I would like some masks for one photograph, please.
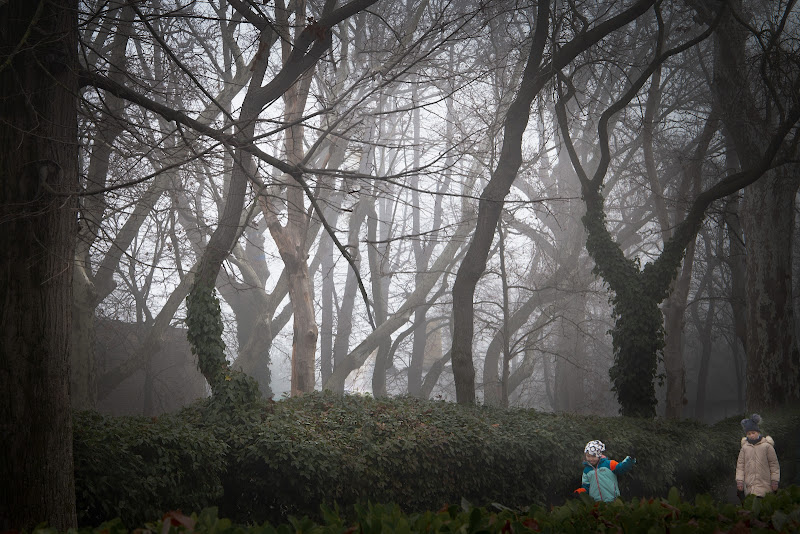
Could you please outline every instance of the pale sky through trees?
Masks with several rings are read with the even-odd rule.
[[[80,122],[81,170],[85,191],[104,191],[82,197],[80,264],[85,266],[76,298],[85,300],[84,314],[144,325],[145,331],[160,333],[167,324],[182,329],[193,274],[232,199],[228,189],[241,173],[246,182],[236,237],[216,279],[228,362],[254,376],[275,397],[290,391],[299,325],[292,314],[300,287],[310,287],[313,339],[315,388],[377,393],[431,395],[456,400],[451,362],[453,286],[479,220],[479,199],[503,160],[504,132],[530,56],[538,2],[361,2],[332,26],[330,47],[310,59],[315,45],[324,46],[322,2],[291,3],[287,12],[277,2],[164,0],[145,4],[84,1],[80,6],[81,67],[97,75],[83,87]],[[486,268],[475,287],[472,350],[477,401],[612,415],[618,410],[608,373],[614,362],[609,285],[591,271],[596,263],[587,251],[582,187],[565,146],[564,126],[584,170],[593,174],[602,155],[597,128],[602,115],[644,74],[644,83],[607,119],[609,163],[602,185],[606,229],[623,254],[643,268],[656,260],[696,196],[739,168],[716,103],[719,64],[713,18],[692,3],[605,2],[551,5],[537,80],[521,145],[521,161],[490,243]],[[699,230],[677,292],[663,308],[684,310],[680,336],[665,322],[668,353],[678,355],[687,415],[693,414],[705,339],[716,385],[707,384],[708,417],[719,417],[743,403],[745,353],[736,332],[738,274],[730,257],[730,228],[724,214],[741,195],[711,203]],[[795,59],[798,10],[785,2],[755,4],[741,28],[754,77],[766,43],[752,29],[785,36],[773,44]],[[767,90],[752,79],[756,105],[791,115],[793,75],[782,71]],[[132,343],[131,363],[117,378],[145,372],[158,336]],[[295,84],[263,100],[295,62],[306,61]],[[74,361],[94,389],[114,370]],[[286,266],[290,249],[309,272],[299,283]],[[302,38],[313,33],[306,58],[287,60]],[[565,98],[568,125],[558,126],[554,104]],[[571,51],[582,34],[599,36],[583,50]],[[614,18],[638,10],[617,29],[604,29]],[[650,68],[660,52],[686,47],[660,59],[658,69]],[[657,389],[661,411],[666,393]],[[357,3],[339,2],[337,11]]]

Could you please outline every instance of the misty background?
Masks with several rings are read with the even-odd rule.
[[[527,74],[539,6],[538,2],[413,0],[369,2],[316,39],[331,44],[312,65],[292,55],[302,34],[325,17],[323,2],[179,1],[124,2],[85,0],[80,4],[80,67],[100,76],[81,88],[79,124],[81,195],[74,277],[71,390],[73,406],[115,414],[160,414],[212,393],[186,338],[186,298],[207,256],[216,254],[215,233],[231,230],[211,279],[220,302],[227,363],[255,378],[263,395],[277,399],[311,389],[457,400],[452,360],[454,284],[480,220],[479,201],[503,162],[509,110]],[[567,150],[566,136],[589,177],[604,159],[598,124],[608,131],[608,168],[601,177],[606,229],[625,257],[643,269],[656,260],[700,193],[750,165],[723,116],[730,111],[720,101],[726,39],[740,38],[742,79],[752,83],[752,100],[765,122],[751,125],[767,144],[796,94],[799,16],[792,2],[738,1],[732,23],[703,17],[704,2],[660,2],[556,68],[562,49],[638,2],[554,2],[537,72],[547,78],[532,102],[521,140],[519,169],[506,195],[472,299],[474,389],[477,403],[613,416],[621,409],[608,371],[615,365],[613,294],[587,250],[585,187]],[[779,168],[782,202],[748,202],[748,188],[710,202],[662,303],[665,344],[656,366],[657,414],[713,421],[745,411],[747,377],[747,290],[760,290],[747,276],[747,261],[777,262],[765,239],[788,254],[788,322],[797,340],[800,268],[795,128],[793,160]],[[269,87],[296,60],[299,77],[286,91],[271,95]],[[762,59],[768,47],[783,58],[780,68]],[[663,51],[694,41],[683,51],[654,62]],[[221,138],[223,134],[252,140],[250,147]],[[646,81],[624,102],[625,95],[644,73]],[[564,121],[558,121],[556,103],[564,104]],[[769,77],[772,95],[759,83]],[[302,379],[302,364],[314,377]],[[726,22],[737,29],[720,34]]]

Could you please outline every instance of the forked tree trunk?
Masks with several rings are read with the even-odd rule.
[[[29,530],[42,520],[61,531],[76,526],[75,498],[72,451],[72,424],[69,394],[70,368],[71,280],[77,224],[74,192],[78,190],[77,96],[77,0],[58,2],[10,2],[0,6],[0,17],[4,27],[0,35],[0,115],[0,231],[1,307],[0,332],[0,433],[3,437],[0,479],[4,487],[0,508],[0,530]]]

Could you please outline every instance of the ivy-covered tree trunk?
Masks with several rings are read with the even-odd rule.
[[[609,372],[620,407],[621,414],[626,416],[651,417],[655,415],[656,401],[654,382],[657,370],[658,358],[664,344],[663,316],[659,306],[665,295],[657,290],[640,269],[636,260],[627,259],[606,228],[602,196],[595,190],[584,189],[584,199],[588,208],[583,220],[587,233],[587,250],[596,263],[595,272],[601,276],[611,289],[612,312],[615,323],[612,333],[614,363]]]
[[[75,496],[72,450],[72,424],[69,393],[70,371],[71,283],[77,223],[75,193],[78,189],[77,66],[77,0],[57,2],[5,2],[0,5],[0,171],[0,325],[0,432],[3,441],[0,456],[0,477],[3,487],[0,503],[0,530],[31,531],[42,520],[61,532],[76,526]]]

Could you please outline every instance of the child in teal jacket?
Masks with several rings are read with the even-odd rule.
[[[603,454],[605,447],[601,441],[593,440],[588,443],[584,450],[585,457],[581,488],[577,489],[576,493],[586,492],[596,501],[611,502],[620,496],[617,480],[617,476],[628,472],[635,463],[635,459],[628,456],[621,462],[610,460]]]

